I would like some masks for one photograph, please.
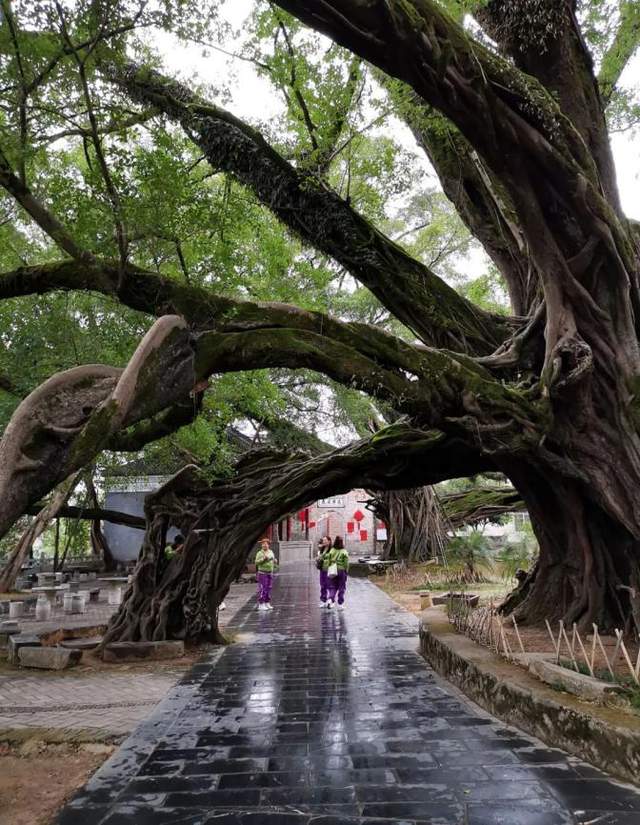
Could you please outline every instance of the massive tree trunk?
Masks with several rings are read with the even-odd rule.
[[[376,517],[384,521],[388,529],[388,534],[385,550],[385,558],[396,558],[411,562],[443,557],[447,541],[448,524],[437,495],[432,487],[424,486],[414,489],[382,492],[373,498],[371,504]]]
[[[504,612],[514,611],[519,620],[534,623],[563,618],[567,624],[575,622],[586,629],[594,623],[605,629],[628,627],[632,612],[627,588],[637,587],[640,571],[637,540],[617,520],[613,519],[594,500],[591,489],[582,483],[549,473],[544,475],[533,472],[513,471],[518,477],[518,487],[527,506],[540,550],[538,561],[525,580],[503,605]]]
[[[498,368],[535,371],[540,404],[548,418],[540,433],[517,460],[504,453],[495,460],[513,482],[530,509],[542,554],[530,596],[520,603],[519,616],[534,621],[544,615],[538,604],[588,626],[593,619],[607,626],[624,626],[632,607],[618,584],[629,584],[640,559],[640,446],[637,391],[640,372],[637,320],[640,316],[640,257],[637,241],[620,209],[601,100],[571,2],[527,2],[525,15],[511,2],[492,0],[479,15],[507,55],[526,70],[527,75],[468,37],[433,0],[412,3],[401,0],[329,0],[320,7],[311,0],[276,0],[277,4],[411,88],[425,104],[436,108],[454,124],[507,196],[535,276],[539,278],[542,302],[538,314],[531,314],[528,333],[545,346],[541,361],[522,358],[521,338],[482,363]]]
[[[441,472],[455,454],[456,446],[442,443],[437,433],[421,432],[401,422],[355,444],[314,457],[267,450],[253,450],[241,459],[232,478],[209,485],[190,466],[146,499],[147,532],[133,579],[117,614],[113,618],[102,642],[174,638],[220,641],[217,625],[217,608],[244,565],[250,552],[266,527],[319,498],[344,492],[359,486],[374,490],[396,487],[400,489],[441,480]],[[177,527],[186,536],[182,551],[167,563],[164,552],[169,525]]]
[[[107,446],[131,450],[190,418],[190,401],[211,373],[267,367],[310,368],[384,401],[411,420],[417,454],[426,428],[452,449],[445,458],[441,449],[437,468],[415,467],[408,482],[402,460],[390,454],[375,478],[377,490],[429,483],[429,474],[448,479],[490,468],[507,474],[528,507],[541,548],[540,564],[509,603],[527,621],[560,614],[570,621],[622,626],[635,608],[630,598],[640,560],[640,293],[640,238],[620,208],[600,93],[571,0],[493,0],[469,4],[503,56],[474,39],[433,0],[273,0],[281,7],[370,63],[409,92],[410,113],[402,113],[430,157],[449,196],[505,276],[518,318],[497,317],[474,306],[384,235],[306,168],[288,162],[252,127],[178,83],[119,59],[101,63],[104,78],[116,84],[134,101],[179,123],[213,169],[232,175],[296,235],[336,261],[422,341],[414,345],[378,329],[286,305],[240,301],[215,294],[212,287],[193,287],[136,267],[124,254],[118,262],[101,259],[102,249],[84,250],[0,151],[0,185],[70,259],[23,267],[0,278],[0,298],[62,289],[85,289],[104,293],[137,310],[160,316],[124,371],[104,366],[84,366],[53,377],[20,404],[0,443],[0,536],[33,503]],[[263,515],[239,494],[255,486],[244,476],[238,490],[217,486],[211,503],[188,518],[213,519],[208,546],[191,527],[188,555],[164,570],[160,556],[167,516],[153,515],[140,572],[113,635],[143,638],[168,632],[192,637],[212,625],[211,591],[217,600],[229,575],[216,565],[239,565],[217,516],[231,516],[242,557],[262,515],[276,518],[299,503],[341,490],[343,478],[322,470],[322,483],[289,485],[283,499],[271,492],[254,492]],[[619,41],[603,71],[606,97],[619,76],[628,45]],[[635,25],[637,14],[625,11],[623,25]],[[230,504],[216,497],[225,488]],[[443,117],[448,131],[437,133]]]

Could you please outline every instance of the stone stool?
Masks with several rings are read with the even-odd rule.
[[[122,601],[122,590],[120,586],[112,586],[108,592],[108,604],[114,606],[119,606]]]
[[[80,593],[70,594],[69,607],[68,612],[72,614],[83,614],[85,611],[85,601],[83,595]]]
[[[42,593],[37,600],[35,610],[35,617],[36,621],[46,621],[51,618],[52,610],[52,605],[48,598]]]
[[[11,619],[16,619],[22,617],[24,614],[24,602],[20,601],[11,601],[9,608],[9,615]]]
[[[420,606],[421,610],[424,610],[433,607],[433,602],[432,595],[430,591],[419,591],[420,601]]]

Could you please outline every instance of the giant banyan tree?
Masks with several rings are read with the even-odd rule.
[[[154,638],[167,633],[197,635],[213,628],[210,615],[265,524],[302,504],[356,484],[375,490],[406,488],[483,472],[504,473],[527,506],[540,547],[539,562],[509,602],[521,622],[558,618],[584,625],[621,626],[631,613],[627,587],[640,587],[640,231],[620,207],[605,112],[620,75],[637,44],[637,4],[620,3],[620,31],[597,74],[571,0],[500,0],[463,4],[475,21],[474,34],[435,0],[275,0],[274,5],[375,68],[376,76],[430,160],[459,215],[493,260],[508,289],[513,314],[497,315],[477,307],[373,225],[332,189],[319,164],[296,162],[272,146],[261,133],[194,89],[124,57],[123,30],[88,16],[82,33],[64,28],[59,60],[76,60],[84,86],[116,89],[131,118],[156,119],[168,129],[180,127],[215,173],[225,173],[252,193],[303,245],[317,249],[369,290],[412,335],[401,338],[383,329],[286,304],[228,297],[209,284],[191,284],[139,265],[123,231],[117,233],[117,255],[77,241],[64,214],[56,214],[28,182],[19,148],[7,146],[0,155],[0,183],[29,219],[55,243],[59,255],[0,274],[0,299],[59,291],[92,291],[157,319],[125,369],[91,364],[54,375],[19,404],[0,442],[0,535],[42,496],[121,438],[139,438],[182,420],[177,411],[195,403],[211,375],[262,368],[312,369],[385,403],[403,418],[391,427],[336,453],[311,458],[261,453],[239,465],[233,477],[202,487],[186,473],[149,506],[149,528],[137,580],[110,632],[112,638]],[[160,572],[153,554],[170,517],[190,531],[185,559]],[[91,118],[85,134],[101,165],[100,137]],[[117,213],[117,186],[107,174],[106,191]],[[29,83],[23,83],[22,113],[28,109]]]

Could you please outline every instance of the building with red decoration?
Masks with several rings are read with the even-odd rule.
[[[365,505],[369,497],[365,490],[357,489],[344,494],[321,500],[273,525],[270,532],[270,537],[275,547],[282,547],[282,553],[291,551],[292,556],[299,558],[306,554],[304,543],[310,542],[312,555],[321,537],[328,534],[333,540],[337,535],[342,536],[347,550],[353,558],[378,552],[386,535],[384,523],[376,521],[373,514]]]

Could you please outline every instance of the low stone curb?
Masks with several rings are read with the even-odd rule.
[[[184,642],[177,640],[168,640],[166,641],[134,642],[118,642],[107,644],[103,650],[103,662],[127,662],[143,660],[157,660],[170,659],[185,656]]]
[[[608,707],[586,704],[570,694],[558,693],[521,668],[504,660],[466,637],[454,632],[442,610],[434,608],[423,611],[420,626],[420,652],[435,671],[450,681],[472,700],[492,714],[555,747],[565,750],[618,777],[635,783],[640,773],[640,718]]]
[[[0,743],[15,745],[34,739],[50,744],[62,744],[91,743],[98,742],[108,744],[119,744],[127,738],[128,733],[116,734],[110,731],[94,728],[61,728],[39,727],[22,727],[0,728]]]
[[[77,665],[83,656],[81,650],[59,648],[55,647],[21,647],[18,652],[19,663],[21,667],[51,670],[63,670]]]

